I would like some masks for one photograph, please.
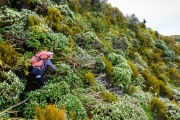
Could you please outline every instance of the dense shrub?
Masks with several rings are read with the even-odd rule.
[[[0,7],[0,12],[1,10],[0,15],[0,27],[3,27],[11,25],[20,20],[20,18],[21,18],[19,13],[16,11],[10,8],[6,7]]]
[[[56,104],[58,108],[62,108],[64,106],[66,107],[67,113],[67,118],[70,119],[71,114],[74,114],[74,119],[85,119],[87,115],[85,108],[84,109],[82,102],[75,96],[70,94],[66,94],[68,95],[63,96],[61,100],[56,102],[55,104]]]
[[[118,99],[115,93],[112,93],[108,91],[104,91],[100,93],[101,100],[102,98],[104,102],[112,103],[113,102],[118,101]]]
[[[0,106],[0,111],[2,111],[18,103],[19,101],[19,96],[22,91],[23,91],[24,87],[23,83],[22,83],[16,75],[10,70],[11,71],[6,72],[2,72],[0,80],[0,104],[1,108]]]
[[[129,46],[130,45],[128,40],[125,34],[122,34],[119,38],[119,39],[113,41],[113,45],[115,49],[118,49],[127,50]]]
[[[69,47],[69,42],[67,37],[60,33],[52,33],[48,32],[48,30],[40,26],[33,26],[29,28],[28,33],[28,40],[26,42],[27,47],[32,49],[36,51],[40,50],[47,49],[52,51],[65,50]]]
[[[99,49],[101,44],[101,41],[100,40],[95,33],[91,32],[88,32],[84,33],[80,34],[82,33],[78,34],[76,34],[74,38],[75,42],[81,47],[86,49],[90,49],[94,48],[95,49]]]
[[[135,120],[133,119],[140,120],[148,120],[148,118],[145,113],[138,100],[132,97],[126,95],[126,96],[121,97],[117,102],[109,103],[98,103],[98,104],[94,106],[93,110],[91,111],[92,115],[92,120],[122,120],[120,119],[127,120]]]
[[[162,49],[163,51],[168,49],[164,41],[160,40],[156,40],[155,42],[155,46],[158,48]]]
[[[70,93],[70,88],[68,84],[66,82],[62,81],[63,82],[59,82],[55,84],[48,84],[44,87],[41,89],[34,91],[31,92],[26,95],[30,98],[28,99],[30,99],[28,103],[26,103],[24,109],[24,113],[23,113],[26,118],[32,118],[35,114],[35,109],[38,107],[44,107],[49,103],[54,103],[62,99],[62,96],[67,94]]]
[[[88,73],[85,74],[85,78],[87,83],[91,86],[94,86],[96,83],[95,77],[93,73],[88,72]]]
[[[115,66],[111,72],[112,72],[112,76],[113,82],[114,84],[120,87],[120,86],[124,88],[127,88],[128,86],[131,82],[131,76],[133,72],[132,72],[131,68],[128,64],[126,59],[120,55],[113,53],[109,53],[107,57],[110,62],[114,65],[115,65]]]
[[[167,103],[166,106],[166,116],[168,119],[177,120],[179,119],[180,115],[180,107],[178,105],[170,103]]]

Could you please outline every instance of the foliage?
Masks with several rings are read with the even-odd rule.
[[[0,97],[0,110],[4,110],[14,105],[15,104],[17,104],[19,100],[19,95],[22,91],[24,88],[24,87],[23,83],[19,80],[18,76],[16,76],[11,70],[7,72],[3,71],[2,74],[1,78],[0,79],[0,92],[1,90]]]
[[[166,116],[168,119],[177,120],[180,118],[180,107],[178,105],[170,103],[167,103],[166,106]]]
[[[45,20],[48,26],[54,30],[57,31],[61,32],[60,31],[62,30],[61,21],[63,17],[62,16],[60,12],[57,8],[53,7],[49,7],[51,8],[48,8],[48,14],[45,18]]]
[[[50,105],[52,104],[48,105],[44,108],[39,108],[41,107],[36,108],[36,112],[34,120],[67,120],[66,116],[66,112],[65,109],[59,109],[54,105]]]
[[[63,82],[59,82],[55,84],[51,84],[53,83],[47,85],[41,89],[34,91],[31,92],[26,95],[30,98],[28,99],[30,99],[28,103],[26,103],[24,109],[24,113],[23,113],[26,118],[31,118],[35,115],[35,111],[36,107],[44,107],[49,103],[53,103],[58,101],[63,98],[62,97],[62,96],[67,94],[70,93],[70,88],[68,84],[66,82],[62,81]]]
[[[132,71],[133,71],[133,73],[132,77],[135,78],[137,77],[139,73],[136,67],[132,61],[128,60],[127,62],[130,66]]]
[[[126,95],[122,97],[116,102],[110,103],[98,103],[98,104],[94,106],[93,110],[91,111],[92,115],[92,120],[110,120],[110,119],[117,120],[123,119],[124,120],[135,120],[133,119],[140,120],[148,120],[148,119],[145,113],[141,107],[139,101],[136,99]]]
[[[108,91],[104,91],[100,93],[100,97],[104,100],[103,101],[110,103],[118,101],[118,99],[116,95],[114,94],[116,93],[112,93]]]
[[[113,66],[103,54],[102,59],[104,62],[106,66],[105,71],[107,76],[111,81],[112,79],[112,77],[113,73],[112,75],[113,67]]]
[[[131,68],[128,64],[126,59],[120,55],[113,53],[109,53],[107,59],[108,57],[108,61],[109,59],[111,63],[115,65],[115,67],[113,69],[112,73],[113,83],[116,85],[125,89],[127,89],[128,86],[131,82],[131,77],[133,72],[132,72]]]
[[[85,74],[85,78],[87,83],[91,86],[94,86],[96,83],[96,79],[95,81],[94,74],[89,72]]]
[[[36,16],[28,16],[28,26],[31,26],[40,25],[40,21],[41,22],[39,18]]]
[[[92,49],[90,48],[96,49],[100,48],[101,42],[100,40],[95,33],[91,32],[88,32],[84,33],[76,34],[74,38],[75,42],[81,47],[87,49]]]
[[[68,45],[69,47],[69,42],[67,37],[60,33],[52,33],[48,32],[48,30],[40,26],[33,26],[29,28],[28,33],[28,39],[26,43],[27,47],[28,47],[36,51],[45,49],[53,51],[63,50],[67,49]]]
[[[145,70],[142,72],[143,78],[144,76],[147,81],[146,85],[147,83],[147,86],[148,90],[149,89],[158,96],[161,94],[161,95],[165,94],[168,95],[169,98],[173,97],[172,96],[172,92],[168,86],[163,82],[161,81],[153,75],[147,70]]]
[[[155,114],[155,118],[158,119],[166,119],[166,104],[162,101],[155,97],[153,98],[152,99],[150,105],[151,109]]]
[[[14,48],[13,48],[11,44],[4,44],[0,43],[0,61],[2,65],[0,66],[5,66],[7,64],[9,66],[13,67],[15,63],[16,65],[18,58],[18,52],[16,52]]]
[[[70,117],[70,113],[73,112],[74,116],[74,119],[85,119],[87,115],[85,108],[84,108],[82,103],[76,96],[69,94],[65,95],[64,95],[61,100],[56,102],[55,105],[56,103],[57,107],[62,108],[64,106],[66,107],[67,113],[67,118],[70,119],[71,115]]]
[[[16,11],[8,7],[0,7],[1,12],[0,13],[0,27],[3,27],[11,25],[20,20],[18,19],[21,18],[19,13]]]
[[[122,34],[119,39],[118,39],[114,41],[113,40],[113,45],[115,49],[118,49],[127,50],[129,46],[130,45],[128,40],[125,34]]]
[[[158,48],[162,49],[163,51],[168,49],[168,48],[165,43],[164,41],[160,40],[156,40],[155,42],[155,46]]]

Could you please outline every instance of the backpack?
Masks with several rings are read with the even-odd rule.
[[[48,58],[51,57],[52,53],[53,55],[53,52],[49,52],[49,51],[44,50],[42,51],[41,51],[37,53],[32,57],[30,61],[31,65],[30,67],[29,65],[29,72],[35,75],[41,74],[41,69],[40,71],[41,67],[42,65],[43,67],[43,65]]]

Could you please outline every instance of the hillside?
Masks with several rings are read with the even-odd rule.
[[[179,120],[180,116],[180,39],[178,35],[174,36],[164,36],[153,30],[146,27],[146,24],[140,21],[134,14],[127,16],[123,16],[122,12],[117,8],[113,7],[104,0],[0,0],[0,96],[0,119],[4,120],[25,119],[48,120],[112,120]],[[41,50],[54,51],[52,62],[58,71],[53,76],[50,69],[47,70],[45,77],[47,81],[45,86],[41,87],[28,72],[31,57]]]

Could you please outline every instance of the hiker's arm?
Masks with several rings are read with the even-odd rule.
[[[45,62],[47,62],[47,65],[51,67],[54,71],[55,72],[56,72],[56,68],[55,68],[52,63],[49,59]]]

